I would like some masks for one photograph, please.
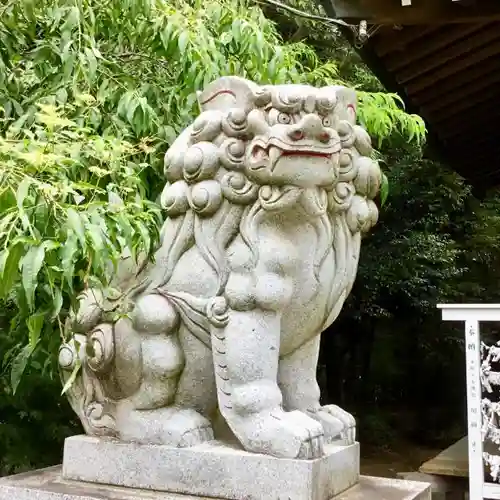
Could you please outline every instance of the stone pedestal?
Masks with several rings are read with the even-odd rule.
[[[62,479],[61,466],[51,468],[0,479],[0,500],[211,500],[206,497],[166,493],[112,486],[106,486]],[[399,480],[361,476],[358,484],[338,496],[334,500],[431,500],[430,487],[423,483]],[[280,500],[289,498],[282,496],[272,496],[272,494],[266,494],[258,498],[248,495],[242,496],[239,500]],[[254,481],[259,482],[259,477],[255,476]]]
[[[355,485],[359,479],[359,447],[358,443],[348,446],[328,445],[324,456],[320,459],[308,460],[278,459],[267,455],[249,453],[234,446],[215,441],[188,448],[175,448],[164,446],[140,445],[86,436],[76,436],[67,439],[65,443],[62,477],[67,480],[80,481],[131,488],[222,498],[230,500],[251,499],[259,500],[267,498],[285,500],[330,500]]]

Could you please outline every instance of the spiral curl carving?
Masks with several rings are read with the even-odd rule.
[[[358,125],[354,125],[353,128],[355,136],[355,140],[354,145],[360,154],[364,156],[370,156],[373,150],[370,137],[367,131]]]
[[[280,90],[275,90],[272,94],[272,103],[273,107],[288,113],[293,114],[298,113],[301,109],[303,102],[302,98],[299,94],[285,93],[278,91]]]
[[[225,134],[230,137],[242,137],[250,135],[250,127],[247,118],[247,114],[245,110],[240,108],[233,108],[228,112],[226,116],[222,122],[222,129]]]
[[[356,164],[354,160],[353,153],[354,152],[350,149],[345,148],[340,151],[339,160],[339,174],[338,176],[339,182],[350,182],[356,177],[357,173]]]
[[[104,373],[109,369],[114,359],[115,350],[114,335],[114,329],[112,324],[100,324],[90,335],[87,344],[87,355],[86,359],[88,367],[95,373]]]
[[[174,182],[182,179],[183,175],[184,159],[184,155],[182,151],[170,150],[165,154],[164,161],[164,174],[168,182]]]
[[[216,137],[222,132],[222,124],[223,114],[218,111],[205,111],[197,117],[192,126],[191,137],[193,142],[197,143],[202,141],[206,141],[210,142],[216,139]]]
[[[167,212],[168,216],[173,217],[184,214],[189,208],[189,199],[188,201],[189,187],[185,180],[180,180],[171,184],[167,184],[164,189],[161,196],[161,205]]]
[[[353,181],[357,193],[365,196],[370,199],[373,199],[377,194],[379,190],[381,182],[381,172],[378,163],[374,161],[370,158],[363,155],[355,160],[357,167],[357,174]]]
[[[208,216],[214,214],[220,206],[222,202],[222,190],[219,182],[212,180],[205,180],[191,187],[191,191],[189,194],[189,204],[193,211],[202,216]]]
[[[233,138],[229,138],[222,143],[219,148],[219,158],[223,166],[231,170],[244,170],[244,160],[246,148],[245,142],[239,139]]]
[[[302,189],[295,186],[288,186],[282,187],[275,185],[264,185],[259,188],[258,197],[262,208],[267,211],[281,210],[298,202],[298,201],[302,194]]]
[[[217,147],[213,144],[209,142],[200,142],[190,147],[187,151],[184,158],[184,168],[183,172],[184,178],[188,183],[192,183],[213,178],[215,175],[219,167],[219,152]]]
[[[67,371],[71,371],[75,368],[77,361],[78,357],[78,353],[77,353],[74,345],[68,344],[62,344],[59,349],[58,359],[58,363],[61,369]]]
[[[319,114],[326,115],[331,114],[333,111],[335,107],[336,103],[336,99],[333,98],[325,95],[320,97],[316,101],[316,108]]]
[[[343,148],[352,148],[354,144],[355,140],[355,135],[353,127],[349,122],[345,120],[341,120],[338,124],[337,129]]]
[[[259,186],[249,181],[247,177],[240,172],[228,172],[221,178],[221,187],[224,197],[232,203],[246,205],[256,200],[258,196]]]
[[[353,197],[355,193],[355,188],[351,183],[347,182],[339,182],[332,191],[327,193],[328,197],[328,210],[334,213],[339,213],[344,211],[348,209],[351,203]]]
[[[379,215],[379,210],[376,204],[373,200],[367,200],[370,212],[369,225],[366,230],[368,230],[375,226],[377,224]]]
[[[229,307],[226,299],[222,296],[218,296],[213,298],[208,301],[206,308],[206,314],[208,319],[212,324],[218,328],[222,328],[228,325],[229,319]]]
[[[270,88],[265,86],[263,87],[259,87],[259,89],[254,92],[254,97],[253,95],[255,105],[258,107],[264,107],[268,105],[271,101],[272,99],[272,92]]]
[[[353,234],[359,232],[366,232],[378,221],[378,209],[374,202],[358,195],[354,195],[354,196],[346,214],[346,220],[349,228]]]

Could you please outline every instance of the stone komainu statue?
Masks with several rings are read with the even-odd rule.
[[[63,379],[66,383],[78,362],[82,367],[67,394],[88,435],[112,436],[124,441],[185,447],[214,439],[213,425],[216,420],[224,421],[245,450],[283,457],[311,459],[322,455],[324,441],[341,440],[349,445],[356,437],[353,417],[335,405],[321,406],[316,372],[321,332],[335,320],[355,280],[362,234],[377,222],[378,210],[373,200],[382,181],[379,166],[370,157],[372,150],[368,134],[356,124],[356,92],[342,87],[315,88],[301,85],[261,86],[240,78],[224,76],[198,95],[202,113],[176,140],[165,156],[166,185],[160,201],[167,214],[155,260],[138,274],[131,269],[117,280],[130,303],[129,314],[112,323],[103,317],[111,301],[102,290],[85,290],[71,325],[72,339],[61,347],[59,358]]]

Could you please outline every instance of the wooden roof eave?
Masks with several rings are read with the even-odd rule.
[[[477,22],[500,19],[500,6],[497,0],[356,0],[328,0],[335,13],[335,17],[350,23],[356,23],[364,20],[369,23],[381,25],[441,24]]]

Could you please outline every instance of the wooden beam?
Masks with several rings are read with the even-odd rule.
[[[435,52],[482,29],[487,25],[479,23],[472,23],[465,25],[457,25],[443,26],[436,34],[418,40],[414,42],[410,42],[403,52],[393,53],[388,56],[384,62],[389,71],[396,71],[408,66],[415,61],[427,57],[432,58]]]
[[[358,22],[364,19],[370,23],[391,25],[398,24],[404,25],[423,24],[442,24],[472,22],[488,22],[495,18],[500,19],[500,4],[495,0],[482,0],[481,4],[476,4],[468,6],[464,6],[449,0],[420,0],[413,2],[411,6],[402,6],[399,0],[329,0],[338,18],[351,22]]]
[[[408,45],[438,30],[440,26],[420,26],[406,26],[398,29],[394,28],[389,32],[377,34],[369,43],[373,43],[376,54],[381,57],[393,52],[404,55],[404,51]]]
[[[473,148],[476,153],[473,154],[483,156],[488,156],[499,147],[498,144],[498,137],[488,137],[488,133],[483,136],[474,140],[464,141],[459,141],[447,143],[449,147],[458,152],[462,151],[466,148]]]
[[[442,66],[455,59],[466,58],[473,55],[473,51],[495,41],[500,41],[500,36],[494,25],[491,29],[487,29],[482,30],[475,36],[468,37],[461,41],[449,46],[442,50],[434,52],[432,56],[418,62],[396,74],[398,81],[403,84],[416,79],[420,76]]]
[[[448,121],[453,117],[456,117],[457,114],[462,114],[468,110],[485,107],[490,109],[494,107],[494,103],[500,96],[500,89],[497,87],[492,87],[486,91],[478,93],[472,98],[466,99],[458,103],[443,110],[438,111],[432,114],[422,113],[425,116],[432,122],[436,124]]]
[[[452,120],[448,125],[442,124],[439,127],[439,131],[438,135],[445,146],[449,140],[456,138],[462,140],[466,140],[492,132],[487,132],[489,127],[496,129],[496,125],[500,120],[500,109],[491,109],[491,104],[486,107],[480,108],[478,113],[474,112],[469,113],[466,120]]]
[[[487,133],[492,133],[487,129],[492,128],[500,121],[500,113],[495,113],[490,116],[485,116],[483,115],[478,117],[472,116],[468,116],[468,118],[465,122],[459,121],[452,126],[444,127],[440,127],[438,135],[446,148],[450,141],[473,141],[478,138]]]
[[[445,97],[450,93],[469,85],[473,86],[492,73],[500,72],[500,58],[493,57],[477,65],[460,72],[456,74],[451,78],[433,87],[427,89],[417,94],[410,95],[412,101],[419,105],[424,105],[435,100]]]
[[[450,107],[461,101],[470,98],[476,94],[483,91],[488,91],[490,86],[495,85],[497,88],[500,81],[500,72],[494,72],[487,75],[482,79],[477,81],[472,85],[464,86],[457,90],[430,102],[423,106],[422,109],[427,113],[433,113],[441,109]]]
[[[426,117],[435,129],[449,129],[462,123],[472,124],[476,123],[480,124],[481,120],[486,120],[491,113],[496,113],[495,107],[493,103],[500,97],[500,89],[493,89],[489,95],[479,94],[477,99],[471,99],[463,102],[462,106],[456,106],[448,113],[437,113],[432,117]],[[457,114],[462,114],[461,118],[456,117]],[[497,90],[496,94],[493,90]],[[428,118],[434,118],[433,120]]]
[[[439,84],[438,82],[447,78],[452,77],[456,74],[489,58],[489,57],[496,56],[500,53],[500,40],[487,45],[468,57],[453,61],[453,62],[442,67],[433,72],[405,85],[405,88],[408,94],[415,94],[421,92],[425,89]]]

